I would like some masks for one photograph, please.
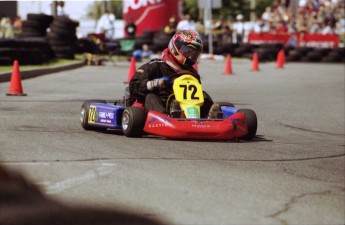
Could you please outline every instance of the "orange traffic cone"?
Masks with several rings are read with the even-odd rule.
[[[19,69],[19,64],[18,60],[15,60],[13,64],[13,68],[12,70],[11,81],[9,91],[6,95],[9,96],[25,96],[27,95],[23,93],[23,90],[21,80],[21,75]]]
[[[285,54],[283,49],[279,51],[277,56],[276,67],[279,68],[283,68],[283,67],[285,63]]]
[[[229,54],[227,54],[226,59],[224,71],[224,74],[230,74],[234,73],[232,71],[231,59],[231,55]]]
[[[134,57],[132,57],[130,61],[130,65],[128,73],[127,81],[123,83],[129,83],[134,75],[136,71],[136,61]]]
[[[255,52],[253,54],[252,62],[252,66],[251,70],[254,71],[259,71],[259,63],[258,54],[259,53]]]
[[[286,62],[285,54],[285,50],[283,48],[282,50],[282,57],[281,55],[282,59],[284,65]]]

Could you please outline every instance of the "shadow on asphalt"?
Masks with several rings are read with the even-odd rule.
[[[51,224],[58,225],[65,225],[69,224],[78,225],[130,225],[134,224],[157,225],[168,225],[168,223],[164,222],[153,214],[148,214],[135,212],[111,208],[97,208],[89,206],[75,206],[65,204],[44,194],[39,187],[18,172],[0,165],[0,225],[47,225]]]

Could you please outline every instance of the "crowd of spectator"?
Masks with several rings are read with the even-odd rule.
[[[271,6],[266,7],[265,11],[261,15],[257,15],[255,21],[248,21],[244,19],[243,15],[239,14],[234,18],[222,16],[216,17],[211,26],[213,36],[218,41],[225,44],[230,43],[242,43],[247,41],[248,34],[252,32],[259,33],[267,32],[270,33],[286,33],[290,34],[295,33],[326,34],[336,34],[340,36],[340,40],[343,40],[345,36],[345,0],[300,0],[296,8],[291,5],[287,4],[285,0],[274,0]],[[168,34],[172,34],[179,30],[187,29],[191,29],[196,31],[206,38],[208,34],[204,24],[202,20],[195,21],[191,19],[190,15],[184,15],[179,22],[175,17],[171,18],[168,25],[163,30]],[[12,19],[4,15],[0,16],[0,38],[12,38],[19,34],[22,28],[22,22],[20,17]],[[103,23],[97,22],[98,33],[102,29],[109,31],[111,37],[114,29],[109,27],[113,26],[115,18],[109,19],[109,14],[105,14],[102,18],[106,16],[106,19],[100,19]],[[128,26],[126,29],[127,35],[135,35],[136,27],[132,33],[127,31],[134,28]],[[99,25],[110,24],[108,27]]]
[[[340,39],[344,39],[345,35],[345,0],[300,0],[297,9],[285,3],[287,2],[283,0],[275,0],[270,7],[269,5],[261,15],[257,15],[255,21],[245,21],[242,14],[238,14],[235,18],[220,16],[213,21],[212,26],[212,33],[218,43],[219,42],[226,44],[229,43],[238,43],[240,44],[247,41],[248,34],[252,32],[258,33],[289,34],[307,33],[314,34],[335,34],[340,36]],[[207,37],[207,31],[202,21],[195,22],[190,19],[189,15],[186,15],[177,25],[177,30],[187,26],[198,32],[203,36]]]
[[[260,33],[264,32],[280,34],[285,33],[291,34],[295,33],[324,34],[334,34],[338,35],[342,38],[344,38],[345,32],[345,0],[300,0],[297,8],[293,11],[293,6],[285,4],[285,1],[274,1],[272,6],[267,7],[261,16],[259,15],[254,22],[246,22],[240,30],[238,27],[238,19],[234,22],[229,18],[225,23],[234,33],[242,32],[244,39],[251,32]],[[228,33],[228,27],[223,33]],[[239,34],[233,35],[231,36],[234,37]]]
[[[0,18],[0,38],[12,38],[19,34],[21,32],[22,28],[22,21],[20,17],[18,16],[13,20],[9,17],[5,15],[2,15]]]

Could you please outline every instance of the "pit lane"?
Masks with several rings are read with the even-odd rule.
[[[217,101],[230,101],[240,108],[251,108],[258,114],[258,136],[250,142],[179,141],[150,136],[138,139],[127,138],[114,131],[104,133],[84,131],[79,124],[79,111],[83,101],[89,99],[104,99],[109,101],[122,98],[129,62],[119,62],[101,67],[86,67],[52,74],[22,81],[24,90],[29,95],[24,97],[5,97],[9,82],[0,83],[0,110],[1,124],[0,128],[1,164],[21,170],[43,188],[47,194],[71,203],[125,208],[150,217],[161,218],[172,224],[331,224],[343,224],[345,220],[344,186],[344,66],[339,64],[318,64],[292,63],[286,64],[284,69],[276,69],[274,63],[261,63],[259,72],[250,71],[250,60],[233,60],[233,75],[223,75],[224,62],[203,60],[198,66],[205,90]]]

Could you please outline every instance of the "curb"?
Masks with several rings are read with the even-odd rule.
[[[79,63],[75,63],[57,67],[48,68],[36,69],[24,71],[20,71],[22,80],[23,79],[27,79],[36,77],[48,74],[59,72],[61,71],[74,69],[79,68],[85,65],[84,62],[77,62]],[[7,82],[11,80],[11,78],[12,72],[6,72],[8,73],[4,73],[0,74],[0,82]]]

